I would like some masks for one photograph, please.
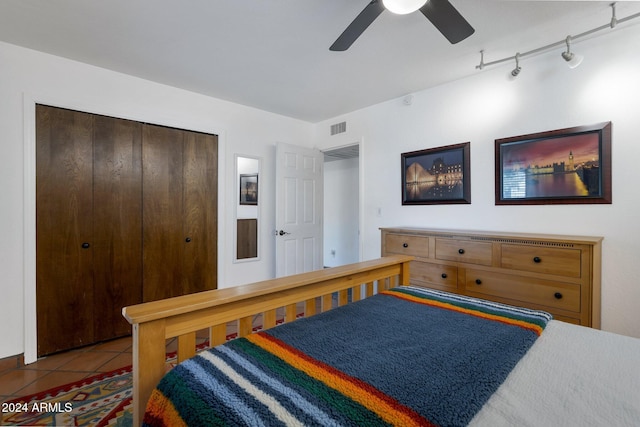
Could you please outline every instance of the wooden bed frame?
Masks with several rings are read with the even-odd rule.
[[[296,320],[298,303],[304,303],[304,317],[314,315],[319,301],[320,312],[329,311],[333,305],[333,294],[338,293],[337,305],[341,306],[373,295],[376,283],[378,289],[409,285],[409,264],[413,256],[395,255],[374,260],[268,280],[246,285],[209,291],[140,304],[123,308],[122,313],[132,326],[133,338],[133,385],[134,425],[141,424],[147,402],[152,391],[166,372],[166,339],[177,338],[178,344],[177,357],[178,363],[196,354],[196,332],[209,328],[209,342],[212,347],[224,343],[227,335],[227,323],[237,321],[238,336],[245,336],[252,333],[254,316],[262,314],[262,328],[267,329],[276,326],[276,309],[285,308],[284,322]]]

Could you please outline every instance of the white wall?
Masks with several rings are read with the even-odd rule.
[[[362,228],[364,247],[363,260],[380,256],[380,227],[397,226],[414,226],[603,236],[602,329],[640,338],[640,222],[636,219],[640,208],[638,166],[640,159],[640,52],[640,26],[616,29],[594,39],[574,42],[571,50],[585,54],[583,65],[571,71],[560,57],[561,49],[521,60],[522,71],[516,80],[508,76],[514,64],[478,71],[474,76],[414,94],[413,105],[403,105],[402,99],[396,99],[317,124],[315,142],[321,148],[339,146],[358,138],[363,139],[364,217]],[[613,121],[612,161],[613,205],[494,206],[494,139],[595,123]],[[470,205],[401,206],[400,153],[471,141],[471,181],[472,201]],[[325,136],[329,125],[346,119],[348,132],[338,138]]]
[[[574,42],[571,50],[586,54],[582,66],[571,71],[561,62],[559,50],[523,60],[520,76],[514,80],[507,77],[512,64],[478,72],[472,77],[415,94],[412,106],[405,106],[399,98],[314,125],[60,58],[0,43],[0,151],[3,160],[0,177],[0,358],[25,351],[25,330],[34,319],[24,309],[32,299],[34,248],[28,232],[33,233],[33,168],[28,144],[33,143],[33,101],[113,116],[220,134],[220,287],[274,277],[274,240],[270,233],[274,228],[275,141],[330,149],[361,140],[363,204],[362,224],[364,259],[379,257],[379,227],[404,225],[604,236],[603,253],[603,329],[640,337],[640,261],[640,225],[635,219],[640,209],[636,173],[640,153],[638,113],[640,109],[640,28],[629,26],[590,40]],[[494,139],[599,122],[613,121],[613,205],[494,206]],[[400,153],[456,143],[471,141],[472,205],[402,206],[400,192]],[[245,263],[233,264],[233,206],[236,197],[233,164],[235,152],[263,158],[261,243],[261,258],[248,269]],[[347,133],[332,138],[324,137],[330,124],[347,119]]]
[[[324,163],[324,228],[323,232],[324,238],[324,267],[332,267],[357,262],[359,258],[359,158],[352,158],[327,162]]]
[[[26,330],[34,329],[35,314],[29,312],[29,305],[35,311],[34,238],[35,234],[34,125],[33,103],[37,102],[112,116],[218,134],[220,138],[219,191],[219,286],[224,287],[274,277],[274,240],[269,231],[275,229],[274,194],[275,171],[273,167],[276,141],[302,145],[310,145],[312,126],[308,123],[223,101],[7,44],[0,43],[0,153],[2,160],[0,171],[0,318],[0,358],[21,353],[34,344]],[[233,264],[234,204],[237,196],[233,165],[235,153],[257,156],[263,159],[261,182],[262,217],[260,259],[248,268],[246,263]]]

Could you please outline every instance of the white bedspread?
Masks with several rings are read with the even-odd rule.
[[[544,332],[470,424],[474,426],[560,426],[640,426],[640,339],[623,336],[553,320],[547,326]]]

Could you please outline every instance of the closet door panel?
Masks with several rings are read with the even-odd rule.
[[[183,132],[176,129],[144,124],[142,146],[143,180],[143,302],[151,301],[176,296],[182,294],[182,278],[181,263],[185,238],[182,227],[183,203],[183,184],[182,180],[183,158]]]
[[[95,116],[94,123],[94,239],[93,249],[94,257],[94,302],[96,322],[95,327],[95,340],[98,341],[131,334],[131,327],[121,314],[122,307],[142,302],[142,242],[141,238],[142,218],[141,123],[101,116]]]
[[[36,266],[36,291],[38,356],[88,344],[93,341],[94,320],[93,316],[92,225],[92,118],[90,114],[38,105],[36,109]]]
[[[183,290],[184,294],[213,289],[217,287],[217,165],[217,136],[184,131],[184,225],[185,242],[184,251],[184,271]]]

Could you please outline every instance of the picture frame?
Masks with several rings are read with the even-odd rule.
[[[570,204],[612,204],[611,175],[611,122],[603,122],[592,125],[574,127],[499,139],[495,139],[495,205]]]
[[[402,192],[402,205],[462,204],[471,204],[470,175],[470,142],[457,144],[409,152],[401,154]]]
[[[239,174],[239,181],[240,190],[239,192],[240,196],[239,205],[258,205],[258,174]]]

